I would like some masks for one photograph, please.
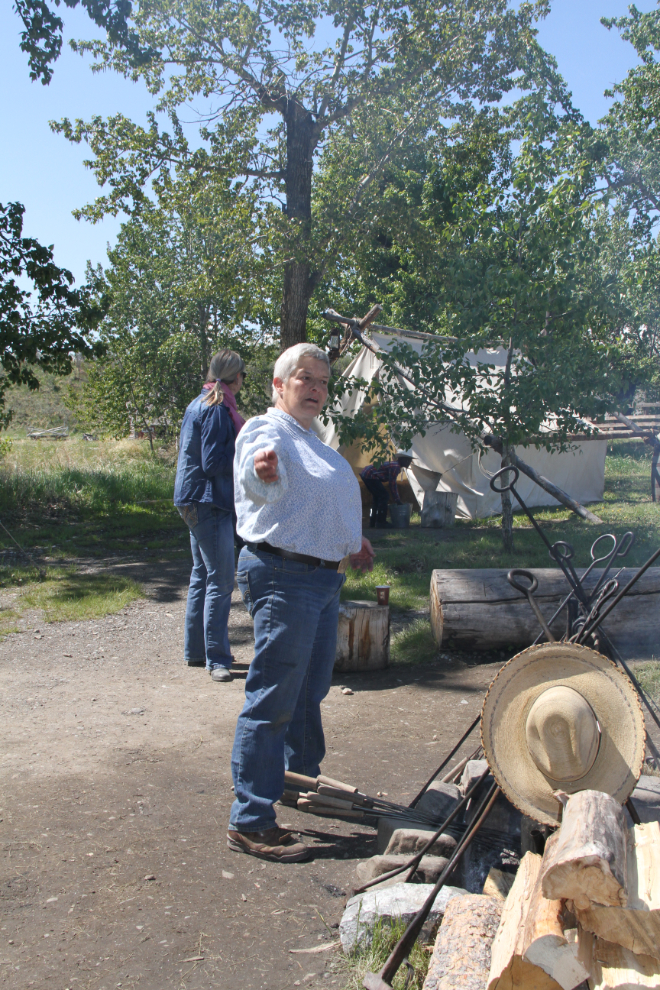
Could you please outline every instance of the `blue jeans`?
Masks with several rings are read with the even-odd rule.
[[[230,816],[230,827],[243,831],[263,831],[275,825],[274,803],[283,794],[285,769],[313,776],[318,776],[325,749],[320,704],[329,691],[335,659],[340,591],[345,577],[332,570],[292,561],[260,551],[253,553],[246,546],[240,552],[237,575],[239,589],[254,620],[255,654],[248,673],[245,690],[246,700],[238,720],[232,754],[232,769],[235,797]]]
[[[228,631],[228,620],[234,581],[234,551],[232,514],[209,503],[194,502],[176,507],[189,528],[193,564],[188,593],[184,637],[184,658],[187,663],[205,661],[208,671],[221,666],[229,668],[232,662]]]

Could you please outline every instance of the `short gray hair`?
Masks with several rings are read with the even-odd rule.
[[[288,381],[298,366],[302,358],[309,357],[321,361],[326,365],[329,376],[331,371],[327,353],[314,344],[308,343],[299,343],[288,348],[278,357],[273,370],[273,378],[280,378],[284,383]],[[272,400],[275,404],[280,396],[273,385]]]

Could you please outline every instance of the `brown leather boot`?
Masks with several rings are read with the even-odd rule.
[[[234,851],[247,853],[258,858],[278,862],[296,862],[308,859],[312,852],[304,843],[295,840],[291,832],[275,826],[267,830],[258,832],[243,832],[236,830],[229,830],[227,834],[227,846]]]

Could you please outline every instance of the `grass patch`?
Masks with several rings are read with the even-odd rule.
[[[94,574],[79,573],[74,568],[49,568],[44,578],[36,568],[0,569],[0,587],[12,587],[5,605],[0,607],[0,638],[19,630],[18,622],[26,611],[32,609],[41,610],[45,622],[80,621],[99,618],[119,611],[136,599],[143,597],[141,586],[131,579],[106,573]]]
[[[393,664],[414,664],[427,662],[436,659],[439,651],[432,634],[430,620],[420,618],[415,620],[391,638],[390,647],[390,659]]]
[[[20,601],[25,607],[40,609],[46,622],[65,621],[80,621],[97,618],[118,612],[133,601],[144,596],[140,587],[135,581],[124,577],[105,574],[82,574],[67,570],[51,572],[45,580],[32,585],[22,593]]]
[[[479,568],[542,567],[553,566],[546,549],[526,516],[519,512],[514,515],[514,553],[503,553],[499,516],[478,520],[457,520],[452,528],[445,530],[422,531],[419,526],[419,516],[413,515],[413,523],[408,530],[370,530],[369,535],[377,554],[374,571],[368,576],[349,571],[342,595],[344,599],[376,600],[375,585],[390,584],[390,600],[393,610],[412,611],[427,608],[431,573],[434,568]],[[590,508],[603,519],[602,525],[589,525],[562,507],[532,510],[551,542],[564,539],[574,545],[576,567],[586,567],[590,561],[589,550],[597,536],[610,532],[620,536],[629,529],[635,533],[635,542],[625,561],[628,566],[640,566],[660,543],[660,503],[652,503],[650,495],[651,458],[644,445],[621,440],[610,444],[606,461],[604,499]]]
[[[633,672],[635,676],[642,686],[644,690],[656,704],[660,705],[660,660],[653,660],[639,665],[634,665]]]
[[[168,551],[185,550],[190,537],[172,503],[176,458],[174,448],[158,444],[153,456],[147,442],[129,440],[89,442],[73,436],[62,441],[35,441],[14,437],[11,448],[0,463],[0,519],[27,550],[52,558],[104,556],[109,553],[132,554],[147,550]],[[0,559],[16,549],[8,536],[0,530]]]
[[[379,921],[375,927],[371,944],[367,947],[358,949],[348,956],[342,957],[340,965],[347,971],[348,978],[341,990],[363,990],[362,981],[368,972],[379,973],[392,950],[407,927],[401,921],[390,925]],[[406,982],[408,971],[405,965],[400,968],[393,981],[393,990],[403,990],[404,986],[409,990],[422,990],[423,985],[430,961],[430,954],[417,941],[408,957],[414,972],[408,984]]]

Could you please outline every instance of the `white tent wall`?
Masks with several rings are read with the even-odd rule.
[[[489,478],[500,468],[500,456],[491,450],[481,456],[473,451],[465,434],[452,432],[451,426],[444,424],[430,425],[424,437],[419,435],[414,438],[411,449],[415,461],[407,473],[413,492],[421,507],[425,491],[450,491],[458,494],[457,515],[473,519],[487,517],[501,512],[501,498],[490,489]],[[517,447],[518,455],[537,472],[547,478],[582,504],[602,500],[607,440],[577,441],[571,450],[559,453],[533,447]],[[357,473],[371,460],[356,443],[350,447],[340,446],[334,427],[330,424],[317,430],[324,441],[339,450]],[[371,381],[377,374],[381,363],[377,356],[364,347],[341,376]],[[554,506],[559,504],[545,491],[521,473],[517,485],[518,490],[529,507]],[[356,389],[352,395],[346,395],[340,403],[343,414],[354,415],[364,403],[365,393]],[[501,349],[478,352],[471,360],[498,365],[506,361],[506,352]],[[373,332],[372,338],[380,347],[387,348],[395,341],[392,336]],[[407,337],[406,341],[420,354],[424,341]],[[456,396],[447,396],[448,401],[457,404]]]

